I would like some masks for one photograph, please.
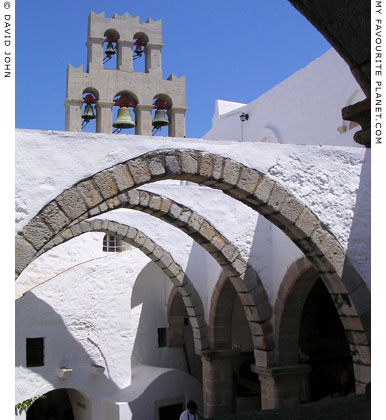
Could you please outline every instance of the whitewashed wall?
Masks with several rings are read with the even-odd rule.
[[[244,104],[220,100],[216,102],[211,129],[204,135],[204,139],[219,140],[250,141],[276,143],[341,145],[351,147],[361,147],[351,139],[353,135],[359,128],[352,129],[349,136],[343,136],[339,135],[338,127],[345,126],[348,130],[348,122],[342,121],[341,108],[366,98],[353,77],[348,66],[335,50],[331,49],[323,55],[250,103]],[[241,113],[249,114],[249,119],[242,123],[239,117]]]

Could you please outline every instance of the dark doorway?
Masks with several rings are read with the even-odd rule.
[[[181,414],[184,410],[182,402],[178,404],[175,404],[162,407],[159,408],[159,420],[179,420],[179,418]]]
[[[304,305],[301,319],[299,339],[299,354],[300,362],[311,366],[308,384],[308,401],[316,401],[328,397],[343,396],[355,391],[355,386],[351,354],[345,332],[333,301],[327,289],[319,277],[312,288]]]
[[[72,407],[67,391],[64,389],[59,389],[47,393],[44,398],[40,398],[35,401],[27,411],[27,420],[74,420],[74,417]]]

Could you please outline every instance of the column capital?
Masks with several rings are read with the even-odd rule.
[[[160,50],[162,49],[164,45],[159,43],[152,43],[148,42],[145,47],[147,49]]]
[[[132,47],[134,45],[134,41],[130,40],[128,40],[118,39],[117,44],[118,45],[123,45]]]
[[[254,365],[251,365],[251,370],[256,373],[260,376],[271,377],[299,376],[303,376],[306,372],[307,373],[311,371],[311,366],[305,364],[301,365],[296,365],[280,367],[275,367],[267,368]]]
[[[98,100],[96,104],[96,106],[102,107],[105,108],[112,108],[115,104],[114,102],[106,101],[100,101]]]
[[[153,105],[137,104],[135,108],[136,109],[142,110],[145,111],[151,111],[153,109]]]
[[[172,106],[167,112],[173,114],[171,113],[178,114],[176,113],[182,114],[186,114],[184,113],[188,110],[187,109],[186,107],[176,107]]]
[[[83,103],[83,99],[72,99],[66,98],[64,104],[65,108],[66,106],[75,105],[82,105]]]
[[[107,40],[104,38],[92,37],[88,37],[88,38],[85,45],[87,46],[93,43],[98,43],[102,44]]]

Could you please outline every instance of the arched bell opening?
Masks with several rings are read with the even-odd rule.
[[[134,42],[133,49],[133,70],[136,72],[145,72],[145,65],[147,58],[147,49],[146,47],[149,40],[148,36],[142,32],[137,32],[133,37]]]
[[[355,392],[355,383],[352,359],[349,345],[344,329],[333,301],[322,280],[318,278],[310,291],[303,307],[300,324],[299,337],[299,362],[311,366],[311,371],[305,379],[302,385],[301,400],[307,402],[347,395]]]
[[[113,101],[115,105],[113,107],[113,133],[120,133],[123,129],[128,134],[134,134],[134,130],[136,126],[135,119],[135,114],[134,110],[138,103],[138,99],[134,94],[130,92],[124,91],[125,92],[120,92],[114,97]]]
[[[168,95],[162,94],[154,96],[152,106],[153,104],[152,117],[152,136],[161,136],[170,135],[169,130],[170,129],[169,112],[172,106],[172,100]],[[165,132],[167,127],[167,135]],[[163,128],[165,131],[161,131]]]
[[[106,69],[117,69],[119,60],[119,52],[117,48],[117,43],[120,37],[119,32],[114,29],[108,29],[104,34],[105,40],[103,46],[103,52],[104,50],[103,59],[103,67]],[[115,60],[113,59],[115,56]]]
[[[45,394],[41,397],[35,400],[32,405],[28,409],[26,415],[26,420],[43,420],[45,419],[60,420],[64,419],[69,420],[91,420],[91,405],[89,400],[81,393],[74,389],[64,388],[62,389],[56,389]]]
[[[83,102],[81,110],[81,119],[82,117],[81,127],[82,131],[87,132],[96,132],[97,121],[99,117],[96,108],[96,104],[99,98],[99,94],[97,90],[93,88],[87,88],[83,91],[82,96]]]

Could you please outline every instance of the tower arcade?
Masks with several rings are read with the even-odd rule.
[[[146,22],[139,22],[139,17],[131,17],[127,12],[121,16],[116,14],[111,18],[105,18],[104,12],[97,14],[91,10],[88,18],[87,51],[87,71],[83,72],[83,64],[78,69],[68,64],[66,82],[66,97],[64,105],[66,110],[65,125],[65,131],[81,131],[82,125],[82,110],[85,95],[93,95],[96,113],[96,133],[111,133],[113,129],[112,123],[114,99],[122,96],[129,98],[135,117],[135,134],[142,135],[152,135],[152,113],[155,102],[164,104],[169,123],[168,128],[168,136],[175,137],[185,137],[185,76],[179,78],[172,74],[166,79],[162,79],[161,57],[162,43],[162,33],[161,20],[157,21],[148,18]],[[116,59],[116,68],[104,68],[104,48],[114,47],[112,59]],[[133,59],[144,57],[144,72],[136,72],[133,68]]]

